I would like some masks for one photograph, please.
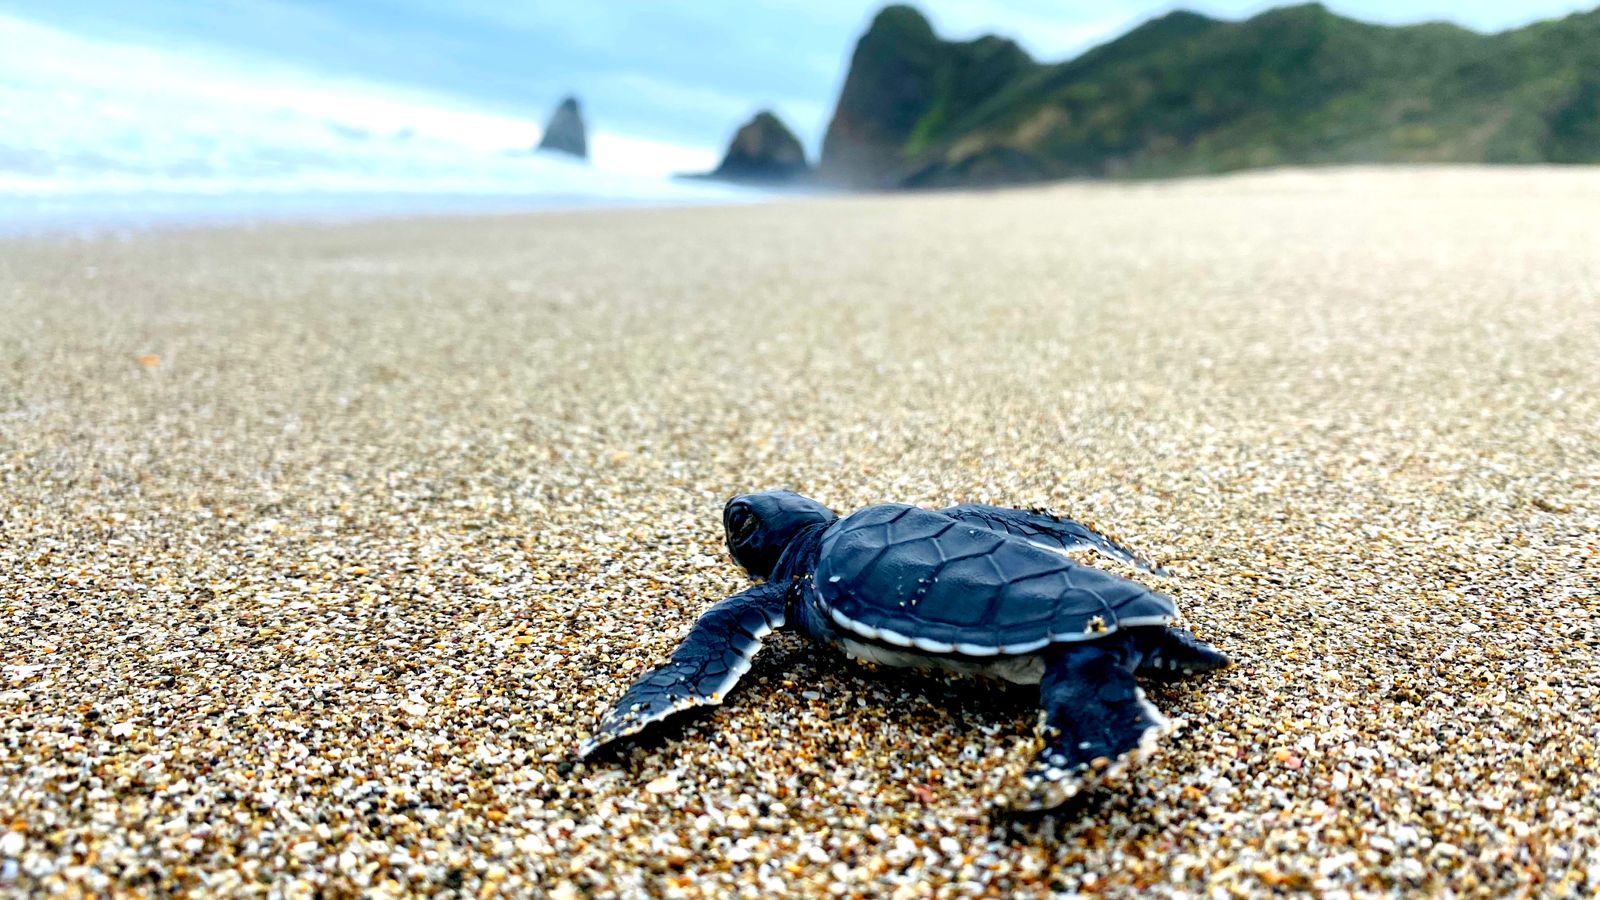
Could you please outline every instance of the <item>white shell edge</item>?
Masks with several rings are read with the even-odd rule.
[[[900,647],[913,647],[931,653],[955,653],[976,657],[1027,654],[1057,642],[1070,642],[1101,638],[1118,629],[1113,628],[1100,632],[1053,634],[1048,637],[1021,644],[990,646],[961,643],[951,644],[913,637],[888,629],[873,627],[850,618],[835,608],[829,608],[829,614],[833,621],[853,634]],[[1120,619],[1117,628],[1169,625],[1176,620],[1176,616],[1154,615]]]

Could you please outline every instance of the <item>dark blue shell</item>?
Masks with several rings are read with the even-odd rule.
[[[1029,653],[1055,642],[1094,639],[1124,626],[1168,624],[1178,615],[1173,601],[1138,584],[1028,543],[1024,540],[916,507],[896,504],[869,507],[832,524],[823,535],[809,598],[842,631],[891,645],[913,647],[927,652],[985,656]]]

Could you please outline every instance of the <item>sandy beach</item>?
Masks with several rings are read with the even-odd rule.
[[[0,245],[0,892],[410,893],[672,896],[1252,895],[1284,890],[1593,896],[1600,883],[1600,170],[1351,169],[976,193],[818,199],[757,205],[221,229]],[[613,757],[574,765],[573,750],[630,680],[665,658],[700,611],[746,584],[723,550],[719,510],[730,494],[783,485],[847,511],[873,503],[1046,505],[1104,527],[1174,570],[1163,584],[1194,628],[1239,663],[1209,681],[1151,689],[1154,702],[1186,726],[1125,782],[1044,819],[1012,820],[990,812],[1034,753],[1035,692],[860,665],[790,634],[775,637],[727,704]]]

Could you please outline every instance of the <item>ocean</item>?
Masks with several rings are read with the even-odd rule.
[[[703,182],[686,182],[647,176],[608,177],[569,163],[553,164],[527,159],[502,179],[464,180],[450,170],[393,181],[339,172],[302,172],[295,177],[266,180],[243,178],[184,181],[126,178],[111,186],[94,182],[30,184],[0,177],[0,235],[49,234],[97,234],[109,231],[284,221],[342,221],[397,216],[518,213],[601,206],[646,206],[703,203],[749,203],[768,196],[759,191]]]
[[[0,233],[93,230],[232,221],[518,211],[598,205],[745,202],[761,198],[759,192],[708,182],[674,180],[673,173],[711,169],[715,151],[667,144],[597,129],[590,134],[590,161],[535,151],[543,108],[522,117],[473,108],[459,100],[385,85],[326,78],[266,62],[106,42],[0,14],[0,175]]]

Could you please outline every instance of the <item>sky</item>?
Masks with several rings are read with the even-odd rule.
[[[270,145],[280,133],[293,143],[296,165],[311,157],[333,166],[339,153],[356,145],[403,170],[418,146],[470,148],[485,160],[535,143],[543,120],[565,94],[578,95],[590,127],[596,169],[650,176],[712,167],[735,127],[759,109],[775,109],[816,153],[854,42],[880,4],[853,0],[248,0],[0,0],[0,178],[71,179],[105,166],[175,179],[212,171],[270,173],[288,164]],[[1043,61],[1063,60],[1172,8],[1190,8],[1225,18],[1242,18],[1275,4],[1238,0],[1074,2],[1070,0],[929,0],[919,4],[945,37],[965,38],[992,32],[1012,37]],[[1371,22],[1400,23],[1444,19],[1489,32],[1592,7],[1596,0],[1335,0],[1334,11]]]

